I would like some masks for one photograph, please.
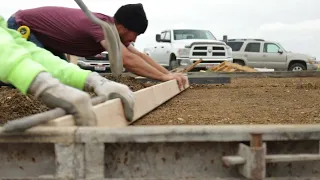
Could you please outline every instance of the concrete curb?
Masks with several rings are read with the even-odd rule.
[[[105,179],[119,177],[119,178],[158,179],[182,179],[191,175],[199,179],[217,178],[226,179],[239,179],[243,177],[230,169],[225,169],[221,160],[224,156],[234,156],[237,152],[238,145],[244,142],[249,142],[252,138],[252,133],[262,133],[262,140],[267,143],[271,154],[303,154],[316,155],[318,150],[320,137],[320,125],[227,125],[213,126],[209,125],[195,126],[176,126],[133,126],[116,128],[102,127],[37,127],[30,129],[23,133],[8,134],[0,133],[0,178],[13,179],[23,177],[30,177],[30,179],[72,179]],[[320,163],[313,165],[307,162],[288,168],[286,164],[280,166],[269,167],[268,172],[276,176],[289,176],[293,169],[298,173],[303,173],[307,176],[312,177],[317,176],[316,172],[311,169],[320,168]],[[310,166],[310,172],[305,168],[300,168]]]
[[[296,72],[290,71],[276,71],[272,72],[189,72],[187,75],[194,78],[199,77],[208,77],[215,78],[222,77],[241,78],[290,78],[297,77],[295,78],[304,77],[320,77],[320,71],[294,71]]]

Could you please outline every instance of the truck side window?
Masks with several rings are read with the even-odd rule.
[[[248,43],[245,49],[245,52],[260,52],[260,47],[261,43]]]
[[[161,36],[160,39],[163,40],[164,40],[166,32],[161,32]]]
[[[265,43],[264,46],[264,52],[269,53],[278,53],[280,48],[275,44],[271,43]]]
[[[171,40],[170,33],[171,35],[170,31],[167,31],[165,35],[164,40]]]
[[[232,49],[232,51],[240,51],[241,48],[244,43],[245,42],[227,42],[227,45],[231,47]]]

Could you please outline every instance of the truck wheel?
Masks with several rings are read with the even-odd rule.
[[[292,64],[289,68],[289,71],[300,71],[307,70],[306,66],[304,64],[300,63],[296,63]]]
[[[177,60],[171,60],[170,63],[169,70],[172,70],[178,67],[178,65]]]
[[[172,69],[178,68],[179,64],[178,66],[178,62],[174,56],[172,57],[171,58],[171,59],[169,63],[169,70],[174,70]]]
[[[242,66],[246,65],[245,64],[244,61],[240,60],[234,60],[234,63],[238,64]]]

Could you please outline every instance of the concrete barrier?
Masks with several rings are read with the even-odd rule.
[[[0,177],[11,179],[19,178],[30,179],[114,179],[189,179],[243,179],[238,167],[227,167],[222,160],[224,156],[237,156],[240,144],[248,144],[252,139],[252,133],[263,133],[262,139],[266,144],[268,154],[319,154],[320,125],[226,125],[224,126],[140,126],[116,128],[100,127],[38,127],[30,129],[21,134],[6,134],[0,133],[0,158],[1,162],[0,169]],[[315,160],[312,164],[308,160],[290,163],[290,158],[288,162],[276,162],[268,163],[265,170],[267,178],[304,178],[308,177],[319,178],[320,162]]]

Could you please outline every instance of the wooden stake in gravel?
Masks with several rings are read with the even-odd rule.
[[[201,57],[199,60],[198,60],[194,63],[186,68],[179,68],[179,67],[172,70],[169,72],[173,72],[182,73],[180,72],[186,73],[193,69],[193,68],[201,62],[203,61]]]
[[[186,68],[183,72],[186,73],[193,69],[193,68],[201,62],[203,61],[201,57],[200,59],[190,66]]]

